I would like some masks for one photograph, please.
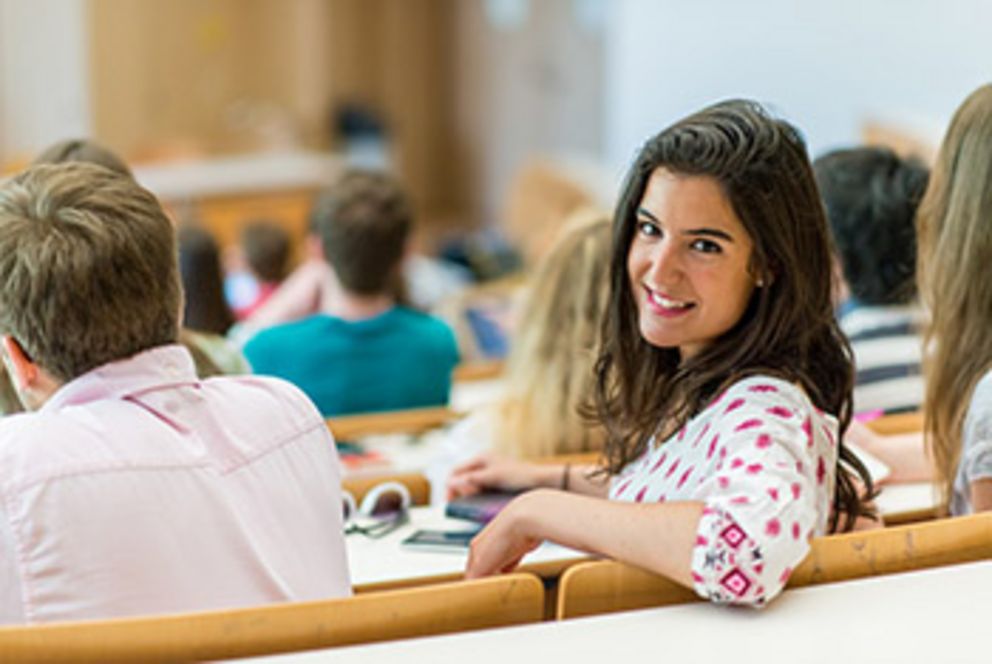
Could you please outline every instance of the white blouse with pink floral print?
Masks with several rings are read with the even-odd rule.
[[[718,398],[662,444],[653,445],[612,480],[609,498],[628,502],[701,501],[706,505],[699,525],[692,562],[692,576],[697,594],[711,601],[761,605],[781,591],[795,566],[806,556],[811,536],[825,534],[834,491],[838,425],[835,418],[817,409],[799,387],[780,379],[753,375],[732,385]]]

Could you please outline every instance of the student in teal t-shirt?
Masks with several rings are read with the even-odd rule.
[[[396,182],[386,175],[355,171],[347,174],[318,199],[310,218],[336,282],[324,304],[322,313],[261,331],[246,344],[244,352],[256,373],[282,377],[298,385],[326,416],[447,404],[452,371],[458,359],[454,335],[443,321],[399,305],[396,296],[401,264],[407,248],[412,220],[409,203]]]

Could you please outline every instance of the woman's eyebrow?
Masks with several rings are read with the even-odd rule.
[[[730,234],[725,231],[716,228],[702,227],[701,228],[691,229],[683,232],[683,234],[691,236],[697,236],[712,237],[724,240],[733,244],[734,239]],[[637,215],[645,217],[654,223],[661,224],[661,221],[647,209],[641,207],[637,209]]]
[[[652,221],[656,223],[661,223],[659,219],[646,209],[642,207],[637,209],[637,215],[646,217]]]
[[[684,234],[691,236],[707,236],[719,238],[727,241],[733,243],[734,241],[733,237],[728,233],[719,229],[702,227],[704,228],[691,229],[684,232]]]

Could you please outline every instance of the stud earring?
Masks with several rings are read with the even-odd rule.
[[[759,279],[756,281],[756,285],[759,289],[760,288],[764,287],[764,281],[763,279]]]

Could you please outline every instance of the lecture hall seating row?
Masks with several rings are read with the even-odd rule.
[[[351,598],[209,612],[100,621],[0,628],[0,653],[3,660],[51,662],[186,661],[215,660],[366,643],[536,622],[550,615],[561,619],[647,607],[699,601],[694,593],[662,577],[613,561],[577,561],[562,572],[557,594],[546,595],[544,584],[534,574],[518,573],[488,579],[426,585],[358,594]],[[788,589],[948,565],[992,558],[992,512],[975,515],[816,538],[808,557],[790,578]],[[344,430],[365,433],[404,430],[447,423],[454,415],[444,409],[428,409],[434,412],[380,414],[362,419],[339,418],[329,423],[332,429],[358,420],[360,426]],[[895,433],[920,428],[922,421],[916,414],[880,420],[873,426],[878,430]],[[426,482],[415,473],[394,478],[412,487],[416,503],[426,501]],[[382,478],[364,478],[347,485],[358,496]],[[548,611],[546,597],[554,598],[553,614]]]

